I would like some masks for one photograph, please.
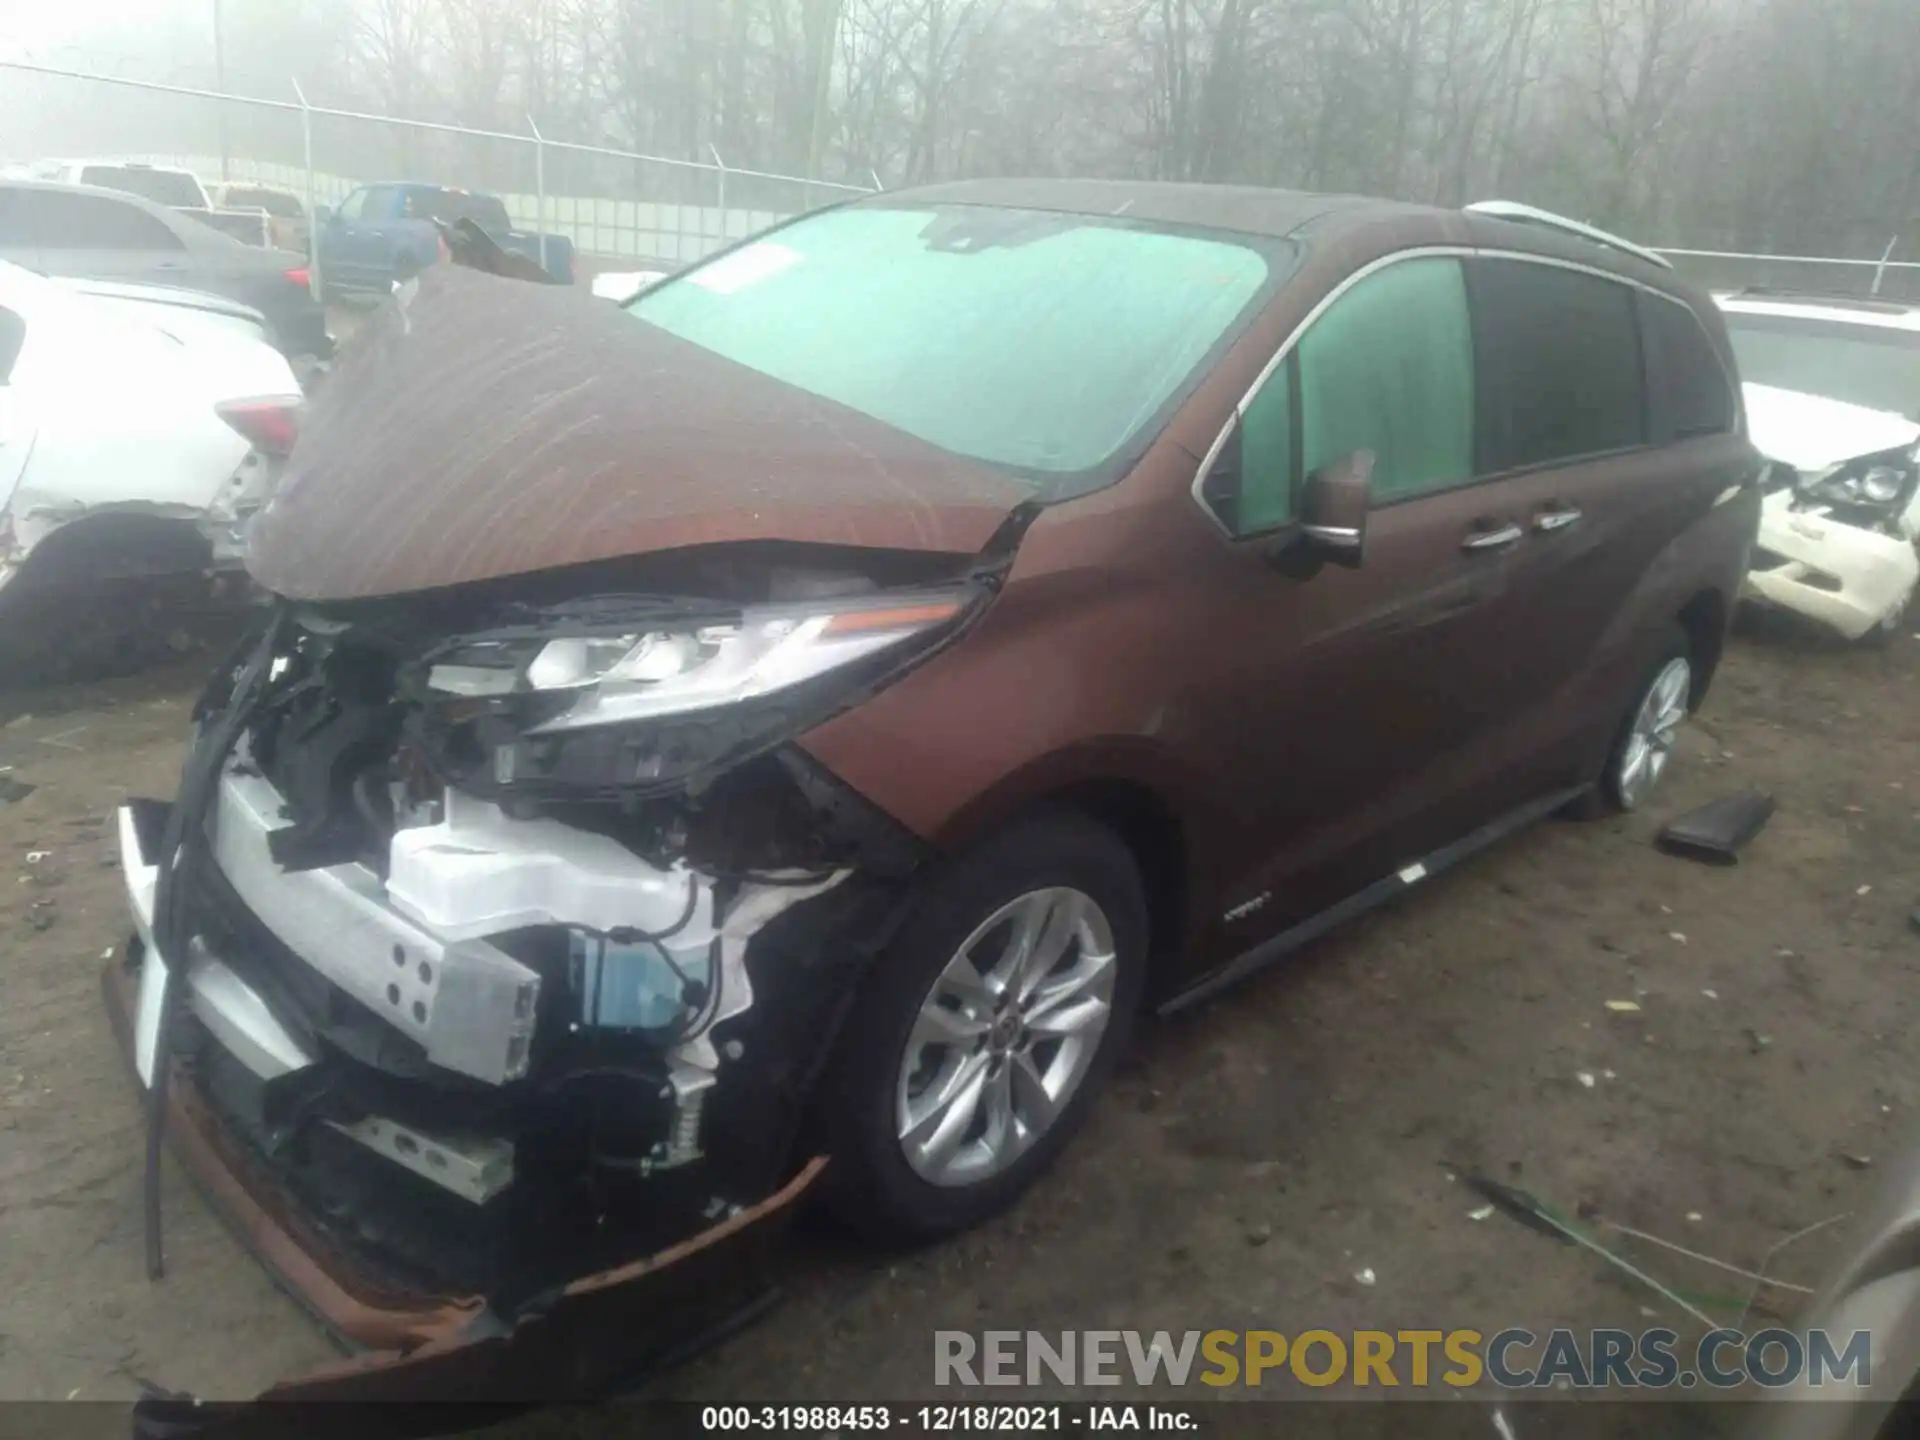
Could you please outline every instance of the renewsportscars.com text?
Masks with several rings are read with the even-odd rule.
[[[1503,1388],[1671,1389],[1848,1385],[1863,1388],[1871,1382],[1871,1335],[1863,1330],[1840,1335],[1770,1328],[1751,1333],[1719,1328],[1687,1346],[1674,1330],[1556,1329],[1543,1335],[1511,1327],[1488,1335],[1476,1330],[1308,1330],[1292,1335],[1266,1330],[1041,1332],[1004,1330],[934,1332],[934,1380],[940,1386],[1102,1385],[1247,1387],[1466,1388],[1488,1381]]]

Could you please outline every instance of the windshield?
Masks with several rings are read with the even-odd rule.
[[[1024,475],[1048,501],[1094,489],[1122,474],[1293,262],[1287,242],[1148,226],[1097,217],[963,205],[898,207],[868,204],[818,213],[665,282],[634,299],[628,313],[740,364],[875,418],[941,448]]]
[[[131,193],[167,206],[191,208],[205,208],[205,198],[195,177],[185,172],[126,166],[85,166],[80,177],[81,183]]]
[[[1742,380],[1798,391],[1920,419],[1920,333],[1807,317],[1727,313],[1726,319]]]

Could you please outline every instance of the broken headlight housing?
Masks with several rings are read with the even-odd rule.
[[[1868,509],[1894,517],[1904,511],[1920,481],[1920,446],[1913,450],[1895,450],[1858,457],[1818,475],[1801,478],[1797,496],[1807,502]]]
[[[476,793],[652,793],[696,782],[817,724],[861,694],[892,678],[955,635],[986,599],[984,588],[966,587],[809,604],[750,607],[723,614],[662,613],[639,602],[624,616],[616,603],[558,612],[542,622],[463,637],[426,656],[417,712],[420,735],[448,778]]]

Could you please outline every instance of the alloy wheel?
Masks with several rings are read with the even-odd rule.
[[[1691,682],[1690,662],[1679,655],[1668,661],[1654,677],[1636,712],[1618,763],[1613,786],[1623,809],[1634,810],[1654,791],[1669,760],[1679,727],[1685,717]]]
[[[900,1065],[896,1090],[897,1135],[908,1165],[923,1181],[946,1187],[974,1185],[1003,1172],[1045,1135],[1066,1107],[1094,1059],[1112,1015],[1116,965],[1111,925],[1097,903],[1078,889],[1061,887],[1032,891],[1005,904],[977,927],[944,967],[919,1007]]]

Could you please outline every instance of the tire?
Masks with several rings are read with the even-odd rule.
[[[935,872],[856,999],[816,1099],[815,1122],[832,1160],[825,1178],[825,1201],[838,1218],[865,1237],[885,1243],[923,1241],[969,1228],[1009,1205],[1048,1168],[1080,1126],[1126,1044],[1147,968],[1148,919],[1143,885],[1131,852],[1114,834],[1075,811],[1045,811],[1002,832]],[[925,1011],[957,1000],[949,968],[966,946],[988,979],[1009,953],[1000,940],[1040,913],[1060,917],[1039,924],[1042,939],[1074,927],[1054,969],[1037,964],[1027,1032],[1017,1009],[990,985],[979,992],[979,1013],[941,1008],[942,1024],[927,1027]],[[929,1158],[944,1148],[933,1141],[912,1160],[903,1134],[911,1108],[931,1113],[968,1065],[985,1067],[978,1107],[944,1106],[962,1136],[944,1162]],[[1112,942],[1104,1026],[1069,1056],[1073,1038],[1042,1038],[1040,1029],[1096,1012],[1100,923]],[[985,1030],[945,1044],[923,1038],[954,1018]],[[1037,1077],[1048,1078],[1074,1073],[1053,1107],[1038,1104]],[[1052,1118],[1025,1131],[992,1120],[1022,1113],[1023,1098],[1029,1110]],[[999,1160],[970,1161],[993,1153],[993,1134],[1020,1136]],[[1056,994],[1077,997],[1046,1015],[1045,998]],[[989,1028],[983,1024],[996,1002],[1011,1007]],[[985,922],[1016,902],[1020,909],[989,929]],[[1003,1072],[1008,1088],[991,1098]]]
[[[1691,647],[1686,631],[1677,623],[1670,623],[1661,635],[1654,654],[1641,673],[1608,750],[1607,758],[1592,790],[1569,806],[1566,813],[1576,819],[1595,819],[1639,808],[1649,799],[1664,770],[1664,758],[1656,768],[1651,781],[1644,790],[1636,794],[1626,782],[1624,774],[1634,742],[1636,722],[1648,705],[1651,693],[1675,661],[1687,665],[1686,689],[1681,698],[1682,718],[1689,707],[1693,681]]]

